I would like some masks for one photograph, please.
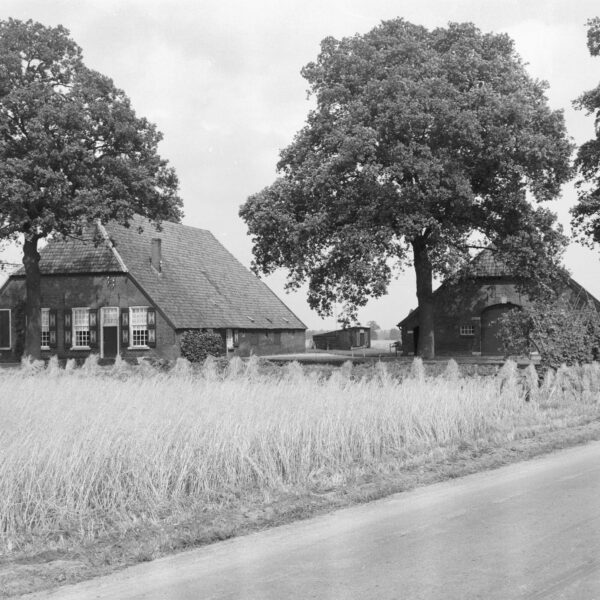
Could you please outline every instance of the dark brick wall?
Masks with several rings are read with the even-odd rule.
[[[297,353],[305,352],[305,330],[238,330],[238,344],[233,351],[228,352],[229,357],[234,356],[247,357],[253,354],[260,356],[275,354]],[[226,330],[214,329],[214,331],[220,333],[225,345],[226,334]],[[184,331],[177,331],[178,338],[179,340]]]
[[[56,352],[60,358],[85,358],[91,353],[87,350],[72,350],[64,346],[64,310],[76,307],[88,307],[94,309],[109,307],[153,306],[138,286],[126,275],[102,276],[80,276],[42,276],[42,307],[57,309],[57,338],[58,346],[55,350],[42,352],[44,357]],[[239,343],[233,354],[241,356],[305,352],[305,330],[300,330],[239,330]],[[144,357],[154,357],[172,360],[180,355],[179,339],[182,331],[175,331],[160,313],[157,306],[156,310],[156,348],[148,349],[130,349],[119,345],[123,358]],[[17,334],[13,308],[25,298],[24,279],[10,279],[0,293],[0,308],[9,308],[13,310],[12,327],[12,351],[0,351],[0,362],[11,362],[19,359],[14,351]],[[225,337],[225,331],[217,330]],[[100,352],[99,348],[92,351],[96,353]]]
[[[126,275],[102,276],[81,276],[42,276],[42,307],[57,309],[57,350],[43,352],[47,356],[56,352],[60,358],[84,358],[91,352],[86,350],[72,350],[64,346],[64,310],[76,307],[88,307],[94,309],[108,307],[153,306],[148,299],[134,282]],[[156,318],[156,348],[148,349],[129,349],[120,345],[122,356],[126,358],[155,356],[173,359],[179,355],[179,348],[175,332],[157,309]],[[10,279],[0,294],[0,308],[13,308],[25,298],[24,279]],[[0,351],[0,361],[18,360],[13,351]],[[14,350],[16,338],[16,320],[12,318],[12,341]],[[99,348],[92,351],[98,353]]]
[[[235,350],[234,354],[243,357],[251,354],[262,355],[305,352],[305,330],[282,330],[276,331],[254,330],[240,330],[238,335],[239,342],[238,346]]]
[[[476,355],[481,352],[481,314],[487,307],[504,304],[512,304],[520,306],[527,302],[526,298],[522,297],[510,279],[500,278],[481,279],[474,282],[463,282],[453,285],[444,284],[434,295],[435,350],[437,355]],[[402,354],[407,355],[413,354],[415,331],[418,327],[418,310],[405,321],[402,330]],[[460,335],[460,326],[473,326],[473,336]]]

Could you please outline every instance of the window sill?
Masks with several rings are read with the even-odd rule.
[[[43,351],[48,351],[52,349],[48,346],[41,346],[40,350],[41,349]]]
[[[90,350],[93,349],[89,346],[73,346],[69,349],[72,350]]]
[[[142,346],[129,346],[128,345],[127,350],[148,350],[152,349],[148,346],[146,345]]]

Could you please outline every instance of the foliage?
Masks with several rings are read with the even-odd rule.
[[[578,202],[571,210],[573,226],[580,232],[582,241],[590,243],[600,243],[600,95],[600,84],[595,88],[585,92],[574,101],[575,108],[585,111],[588,115],[593,114],[595,118],[595,137],[582,144],[578,150],[575,163],[579,176],[576,185],[578,192]],[[596,17],[588,21],[587,43],[589,51],[592,56],[600,56],[600,18]]]
[[[153,124],[135,114],[128,97],[108,78],[86,67],[83,62],[81,48],[72,40],[64,26],[47,27],[39,23],[10,19],[0,22],[0,240],[15,239],[21,234],[24,238],[24,257],[27,297],[27,354],[40,356],[40,294],[38,241],[50,235],[78,235],[87,224],[96,219],[105,222],[113,219],[127,225],[135,212],[156,221],[181,219],[181,201],[177,195],[178,182],[174,170],[157,154],[157,147],[162,137]]]
[[[515,309],[506,313],[499,318],[499,336],[502,340],[506,355],[527,355],[531,352],[539,352],[543,366],[557,368],[563,364],[571,365],[590,362],[597,359],[600,346],[600,316],[594,303],[590,300],[578,305],[564,297],[549,301],[537,300],[524,309]]]
[[[209,356],[216,357],[224,355],[225,351],[223,338],[220,334],[212,332],[204,332],[196,330],[188,330],[182,334],[180,343],[181,355],[191,363],[200,363],[205,361]]]
[[[571,145],[567,138],[562,112],[549,109],[543,83],[530,78],[508,35],[483,34],[471,24],[454,24],[431,31],[400,19],[384,22],[367,34],[338,40],[329,37],[322,41],[319,57],[302,69],[317,104],[293,142],[280,153],[277,181],[248,199],[239,211],[253,237],[253,270],[268,274],[281,267],[288,270],[288,287],[295,288],[308,281],[308,303],[322,315],[331,314],[335,302],[342,302],[350,317],[372,297],[384,296],[394,271],[414,263],[421,320],[420,353],[433,355],[432,275],[446,275],[468,261],[470,246],[490,243],[520,267],[516,272],[523,280],[539,278],[550,271],[566,240],[554,226],[555,216],[544,208],[535,207],[526,200],[527,190],[539,201],[554,199],[571,173],[569,161]]]

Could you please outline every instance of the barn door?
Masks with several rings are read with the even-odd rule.
[[[507,303],[494,305],[487,308],[481,313],[481,351],[483,355],[503,355],[504,353],[502,342],[499,336],[499,318],[504,314],[518,307],[513,304]]]

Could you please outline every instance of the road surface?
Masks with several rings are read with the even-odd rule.
[[[255,600],[332,599],[390,600],[555,599],[600,600],[600,443],[594,443],[530,461],[420,489],[306,521],[239,538],[142,565],[100,579],[60,589],[52,594],[35,594],[32,598],[72,599],[167,600],[251,599]]]

